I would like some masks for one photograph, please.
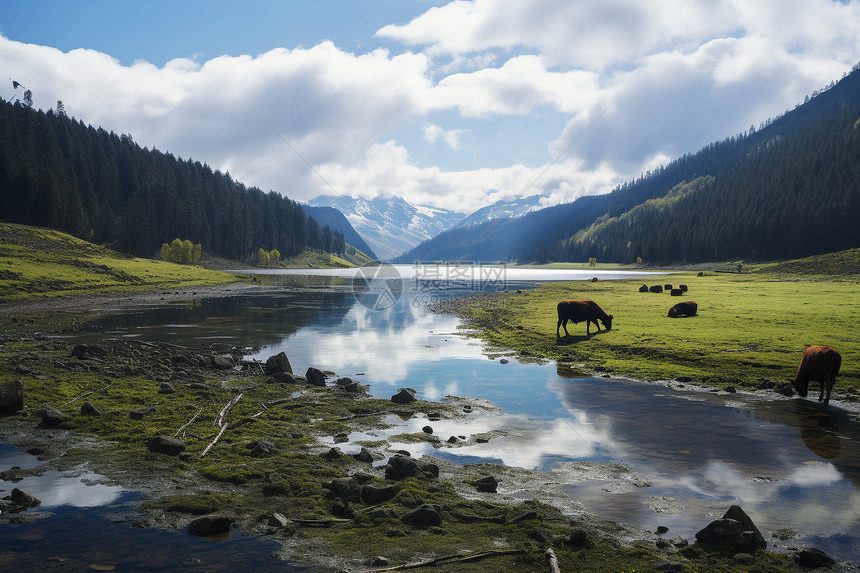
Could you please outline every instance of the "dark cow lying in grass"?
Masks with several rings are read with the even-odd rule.
[[[803,352],[800,365],[795,378],[791,382],[800,397],[808,396],[808,386],[810,381],[820,382],[821,390],[818,401],[828,405],[832,389],[841,364],[841,356],[838,351],[828,346],[811,345],[805,348]]]
[[[687,301],[676,304],[668,310],[668,317],[675,318],[681,316],[695,316],[697,313],[697,303],[692,301]]]
[[[592,321],[600,332],[600,327],[598,320],[602,322],[606,330],[610,330],[613,316],[606,313],[593,301],[589,300],[571,300],[559,302],[557,306],[558,319],[557,328],[557,338],[560,337],[559,332],[559,328],[563,326],[566,336],[570,336],[566,327],[568,321],[576,324],[586,320],[587,328],[587,335],[590,334],[590,325]]]

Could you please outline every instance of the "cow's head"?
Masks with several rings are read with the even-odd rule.
[[[613,319],[613,315],[607,315],[607,319],[600,319],[603,324],[606,330],[611,330],[612,321]]]
[[[673,307],[669,309],[668,313],[668,317],[674,318],[678,317],[678,309],[674,307]]]
[[[790,381],[795,390],[800,397],[807,397],[808,393],[808,389],[809,381],[801,381],[796,378]]]

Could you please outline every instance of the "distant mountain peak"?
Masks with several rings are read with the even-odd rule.
[[[372,199],[353,197],[326,195],[321,195],[307,202],[311,206],[331,206],[341,211],[353,227],[371,247],[381,260],[390,260],[449,228],[463,218],[463,214],[433,207],[412,205],[400,196],[378,196]]]

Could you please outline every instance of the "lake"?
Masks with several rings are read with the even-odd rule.
[[[733,504],[741,505],[776,550],[812,544],[838,559],[860,562],[860,433],[856,412],[833,403],[827,408],[807,399],[696,391],[679,383],[659,383],[580,375],[554,363],[490,352],[481,341],[467,335],[456,315],[427,312],[426,303],[456,306],[458,297],[468,293],[531,288],[537,281],[632,278],[641,274],[600,271],[555,271],[466,266],[436,268],[432,265],[388,266],[378,269],[260,271],[262,290],[184,303],[129,308],[109,313],[87,325],[79,339],[136,338],[185,344],[215,339],[248,348],[247,356],[262,360],[284,350],[297,374],[312,366],[366,383],[372,396],[388,398],[403,386],[415,389],[420,399],[439,400],[449,395],[486,399],[502,409],[501,415],[433,422],[434,433],[441,436],[494,432],[488,443],[436,449],[427,443],[396,445],[417,455],[431,455],[459,464],[489,462],[536,470],[555,477],[558,490],[600,517],[654,530],[659,526],[688,539]],[[418,431],[427,420],[400,421],[390,433]],[[796,537],[779,541],[770,533],[796,530]],[[554,336],[555,317],[547,317],[547,336]],[[0,470],[10,466],[0,449]],[[349,452],[350,443],[337,445]]]

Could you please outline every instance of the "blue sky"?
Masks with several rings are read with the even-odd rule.
[[[137,143],[203,161],[247,183],[304,201],[322,193],[371,197],[397,193],[411,202],[466,212],[499,199],[542,193],[550,204],[610,191],[614,186],[675,157],[744,130],[793,107],[809,93],[839,79],[860,60],[860,1],[795,0],[779,3],[757,0],[680,1],[672,0],[518,0],[427,1],[406,0],[283,2],[259,1],[33,2],[0,3],[0,65],[2,73],[32,89],[35,106],[46,110],[62,100],[69,115],[119,133],[131,133]],[[23,96],[9,84],[3,99]]]

